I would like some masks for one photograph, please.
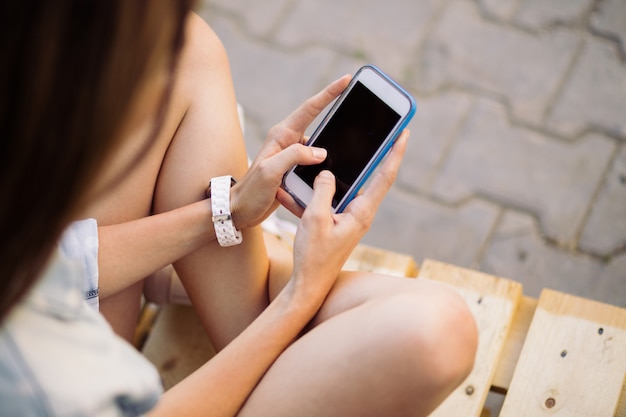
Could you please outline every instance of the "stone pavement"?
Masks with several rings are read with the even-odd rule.
[[[542,288],[547,287],[626,307],[626,0],[206,0],[199,12],[220,36],[229,53],[238,98],[246,112],[246,139],[251,156],[256,153],[268,129],[329,82],[369,62],[378,65],[413,93],[419,105],[411,126],[411,140],[398,180],[383,204],[364,243],[412,254],[417,261],[431,258],[521,281],[527,295],[538,296]]]

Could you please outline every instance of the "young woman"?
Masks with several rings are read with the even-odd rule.
[[[340,267],[366,231],[382,198],[393,182],[403,154],[409,132],[403,134],[366,189],[341,215],[331,215],[330,201],[335,189],[333,175],[325,171],[316,179],[314,199],[304,212],[279,187],[282,174],[294,164],[313,164],[325,159],[324,151],[303,146],[303,132],[316,115],[344,89],[350,77],[341,78],[310,99],[270,131],[266,142],[248,170],[226,53],[213,32],[180,0],[124,1],[62,0],[53,2],[11,2],[3,18],[0,124],[0,192],[0,234],[5,240],[0,257],[0,413],[4,415],[114,415],[307,416],[428,415],[471,370],[477,343],[476,327],[463,301],[449,289],[431,282],[342,272]],[[127,339],[135,326],[144,277],[173,262],[190,298],[219,353],[196,372],[161,396],[157,371],[109,327],[100,314],[81,299],[98,297],[101,311],[116,332]],[[233,224],[242,234],[241,244],[225,247],[220,244],[212,221],[212,202],[205,192],[212,178],[226,175],[238,180],[229,193]],[[268,253],[259,225],[280,203],[301,217],[292,255]]]

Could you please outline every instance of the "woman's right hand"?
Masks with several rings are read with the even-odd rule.
[[[366,189],[351,201],[342,213],[333,213],[332,200],[335,190],[335,180],[333,174],[328,171],[322,171],[315,180],[312,200],[304,211],[295,237],[294,248],[294,266],[291,283],[293,290],[304,297],[302,301],[315,302],[321,304],[330,290],[349,255],[369,228],[379,206],[395,179],[405,150],[409,132],[404,131],[393,146],[388,156],[374,173]]]

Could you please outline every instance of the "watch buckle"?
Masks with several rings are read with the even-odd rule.
[[[213,215],[212,217],[212,221],[215,222],[220,221],[218,222],[225,223],[223,222],[228,221],[232,220],[231,214],[227,213],[223,214]]]

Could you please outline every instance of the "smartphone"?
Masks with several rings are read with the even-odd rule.
[[[307,166],[299,165],[288,171],[283,178],[282,186],[301,206],[306,207],[312,198],[314,181],[321,170],[329,170],[334,174],[336,181],[336,191],[332,201],[333,212],[342,212],[355,196],[379,163],[388,152],[415,112],[416,106],[414,98],[382,71],[373,65],[366,65],[358,70],[348,86],[335,102],[306,144],[327,149],[327,158],[320,164]]]

